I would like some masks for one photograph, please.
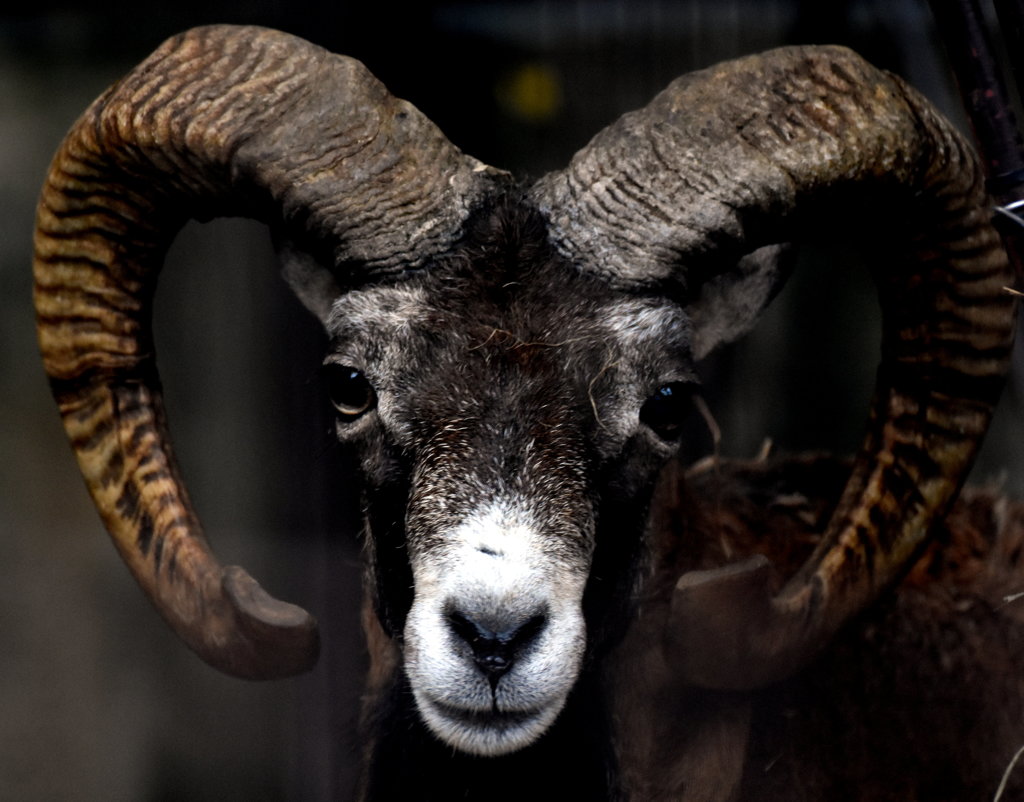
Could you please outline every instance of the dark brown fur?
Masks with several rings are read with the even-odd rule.
[[[683,476],[681,470],[670,471],[662,485],[652,533],[652,571],[636,623],[617,654],[609,686],[624,797],[635,799],[762,800],[992,800],[1016,750],[1024,743],[1024,600],[1012,600],[1024,587],[1021,551],[1024,544],[1024,508],[991,491],[968,489],[936,532],[936,538],[895,592],[887,595],[844,629],[809,666],[780,684],[752,692],[718,692],[680,686],[661,655],[659,634],[674,579],[686,570],[720,564],[757,552],[767,554],[784,578],[801,563],[831,511],[849,466],[825,456],[805,456],[781,462],[708,464]],[[1024,768],[1012,774],[1002,800],[1024,799]]]

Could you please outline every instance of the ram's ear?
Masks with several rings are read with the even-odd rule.
[[[325,327],[334,302],[342,293],[334,275],[313,256],[288,239],[275,239],[275,247],[283,278],[300,301]]]
[[[693,349],[695,359],[702,359],[718,346],[734,341],[752,329],[763,311],[782,287],[791,273],[794,262],[794,249],[788,244],[775,244],[760,248],[739,260],[733,269],[720,273],[704,283],[697,298],[686,307],[693,325]]]

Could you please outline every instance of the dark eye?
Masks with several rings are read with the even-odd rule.
[[[330,400],[341,417],[349,419],[355,419],[374,407],[377,400],[375,391],[361,371],[354,368],[337,364],[326,364],[323,369],[325,382]]]
[[[654,431],[661,439],[672,440],[678,436],[684,420],[692,405],[692,389],[690,384],[683,382],[674,382],[660,386],[656,392],[645,401],[640,411],[640,420]]]

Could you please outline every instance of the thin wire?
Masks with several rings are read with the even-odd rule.
[[[995,212],[1002,215],[1012,221],[1017,225],[1024,228],[1024,219],[1013,211],[1024,206],[1024,201],[1016,201],[1003,206],[995,206],[994,209]]]
[[[1004,772],[1001,782],[996,792],[993,802],[999,802],[1006,788],[1010,776],[1018,760],[1024,752],[1024,746],[1021,746],[1015,754]]]

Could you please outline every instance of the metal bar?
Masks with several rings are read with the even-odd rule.
[[[953,69],[986,169],[991,191],[1001,206],[1020,198],[1020,185],[1024,183],[1024,146],[1004,82],[997,66],[992,47],[977,0],[931,0],[931,8]]]
[[[985,167],[988,189],[995,202],[996,223],[1002,235],[1004,246],[1020,282],[1024,274],[1024,218],[1020,201],[1024,196],[1024,145],[1007,88],[999,69],[978,0],[930,0],[931,9],[956,77],[961,96],[973,129],[977,146]],[[1014,47],[1022,30],[1021,0],[1007,0],[1001,4],[1009,24],[1005,31],[1010,47]]]
[[[1002,36],[1005,43],[1007,57],[1013,76],[1019,99],[1021,89],[1024,85],[1024,0],[993,0]]]

